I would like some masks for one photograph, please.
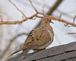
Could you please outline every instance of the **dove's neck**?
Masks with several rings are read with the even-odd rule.
[[[42,26],[46,27],[48,24],[50,27],[50,23],[48,21],[44,20],[42,20],[40,24]]]
[[[42,28],[47,28],[52,29],[52,27],[51,27],[49,22],[46,20],[41,20],[37,26],[35,28],[39,27]]]
[[[44,29],[52,30],[52,28],[49,22],[45,21],[42,21],[40,25],[41,28],[46,28]]]

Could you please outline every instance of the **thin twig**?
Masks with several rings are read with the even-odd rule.
[[[31,0],[29,0],[29,1],[31,5],[35,11],[36,12],[38,12],[36,8],[34,6]]]
[[[75,18],[67,13],[63,12],[58,9],[56,10],[63,15],[65,15],[71,18]]]
[[[73,19],[73,23],[75,23],[76,15]]]
[[[14,4],[11,0],[7,0],[14,6],[15,6],[16,9],[25,17],[27,16],[15,5],[17,4]]]
[[[21,33],[13,37],[10,41],[8,45],[1,56],[0,55],[1,60],[6,54],[9,50],[11,46],[15,40],[16,39],[21,36],[25,35],[29,35],[29,33]]]
[[[68,32],[70,33],[66,33],[72,35],[76,35],[76,32]]]

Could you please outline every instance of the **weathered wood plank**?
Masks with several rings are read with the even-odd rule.
[[[33,60],[36,61],[34,60],[39,61],[59,61],[63,60],[61,61],[68,60],[70,59],[68,58],[76,57],[76,42],[72,42],[74,43],[71,43],[64,45],[53,47],[49,49],[44,50],[31,55],[26,57],[27,58],[25,58],[21,60],[20,61],[31,61]],[[19,61],[19,60],[23,55],[21,54],[18,55],[8,60],[9,61]]]
[[[43,58],[36,61],[64,61],[70,58],[75,57],[76,57],[76,51],[68,53],[65,53],[52,57]]]

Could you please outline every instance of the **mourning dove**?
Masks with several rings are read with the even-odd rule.
[[[31,31],[26,40],[19,50],[16,51],[12,54],[19,52],[19,51],[23,51],[24,53],[24,50],[26,54],[29,50],[31,50],[38,51],[44,49],[49,45],[51,44],[54,38],[54,35],[53,30],[49,23],[51,22],[51,19],[47,16],[45,17],[43,17],[38,27],[35,28],[35,29]]]

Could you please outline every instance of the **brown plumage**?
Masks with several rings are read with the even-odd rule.
[[[23,45],[22,45],[20,49],[13,53],[13,54],[18,52],[21,51],[25,52],[26,54],[29,50],[33,50],[38,51],[44,49],[49,45],[51,44],[54,38],[54,35],[53,30],[49,23],[51,22],[51,19],[47,16],[45,17],[43,17],[40,23],[35,29],[31,31]]]

